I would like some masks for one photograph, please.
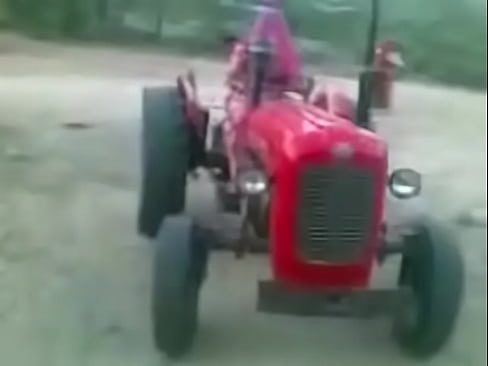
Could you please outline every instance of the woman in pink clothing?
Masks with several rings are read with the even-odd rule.
[[[262,100],[276,99],[284,96],[285,92],[294,91],[302,92],[303,88],[301,69],[301,60],[295,46],[279,0],[262,0],[257,8],[257,14],[250,31],[246,36],[235,42],[230,56],[227,83],[230,91],[226,99],[225,106],[227,113],[231,120],[224,124],[231,173],[232,177],[236,175],[236,160],[245,159],[244,151],[247,135],[246,116],[250,106],[249,99],[249,86],[251,79],[249,64],[249,47],[261,41],[271,42],[272,54],[270,63],[264,83],[262,95]],[[240,166],[244,166],[241,160]]]
[[[251,30],[248,35],[234,43],[234,47],[229,60],[230,68],[228,76],[228,81],[229,85],[240,84],[245,87],[246,82],[249,78],[248,71],[248,53],[249,45],[260,41],[265,40],[271,43],[273,50],[273,55],[266,82],[270,87],[284,90],[289,89],[296,89],[301,82],[301,60],[295,46],[279,0],[263,0],[257,8],[258,12]]]

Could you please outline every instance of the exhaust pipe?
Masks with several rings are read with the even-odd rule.
[[[371,20],[369,26],[366,51],[364,61],[364,69],[360,74],[359,78],[358,97],[356,112],[356,124],[361,127],[368,129],[372,129],[370,111],[372,100],[373,86],[375,73],[373,69],[374,63],[377,34],[378,29],[379,7],[379,0],[371,0]]]
[[[251,79],[250,91],[251,95],[250,96],[252,107],[258,107],[261,101],[263,86],[268,70],[269,65],[272,57],[272,48],[271,43],[265,40],[261,40],[251,45],[249,49],[250,57],[249,56],[250,63],[249,63]]]

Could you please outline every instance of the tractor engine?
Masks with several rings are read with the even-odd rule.
[[[260,216],[269,221],[269,241],[272,265],[275,277],[289,285],[320,287],[347,286],[364,286],[368,282],[372,263],[377,252],[383,217],[384,193],[387,182],[387,151],[384,142],[371,132],[357,127],[350,121],[303,102],[291,100],[265,102],[249,116],[248,125],[250,150],[261,172],[268,182],[265,194],[269,197],[269,214]]]

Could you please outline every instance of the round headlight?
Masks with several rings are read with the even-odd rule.
[[[240,191],[245,194],[259,194],[263,192],[267,189],[267,179],[264,173],[258,170],[249,170],[241,173],[238,178],[239,186]]]
[[[421,190],[421,175],[417,172],[411,169],[398,169],[393,172],[390,176],[389,181],[389,188],[392,195],[398,198],[402,199],[411,198],[418,195]]]

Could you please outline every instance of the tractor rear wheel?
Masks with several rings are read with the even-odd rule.
[[[142,155],[142,179],[138,217],[138,232],[150,238],[155,238],[164,215],[181,213],[185,208],[186,176],[189,165],[190,145],[190,132],[185,120],[182,108],[182,100],[176,88],[170,87],[160,87],[156,88],[144,88],[143,93],[143,102]]]
[[[463,294],[464,274],[463,262],[458,248],[445,228],[430,220],[426,220],[419,226],[419,230],[413,235],[406,237],[406,252],[402,260],[399,279],[399,285],[410,291],[403,303],[399,305],[393,324],[393,336],[403,350],[416,358],[427,358],[434,355],[444,346],[453,330],[457,319]]]
[[[208,250],[207,241],[203,232],[190,218],[183,216],[167,216],[160,229],[156,242],[153,272],[152,305],[153,334],[156,347],[170,358],[179,358],[190,350],[197,330],[198,320],[198,309],[200,289],[205,276],[208,257]]]

